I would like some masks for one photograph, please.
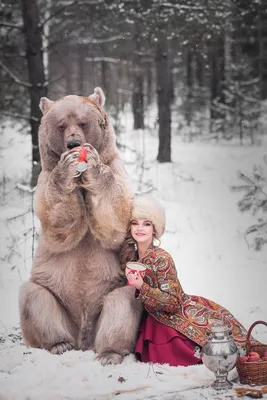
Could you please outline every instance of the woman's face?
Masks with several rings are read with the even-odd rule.
[[[130,227],[132,237],[137,243],[138,244],[147,244],[148,247],[151,243],[153,239],[153,233],[154,229],[153,225],[150,220],[144,219],[136,219],[131,222],[131,229]]]

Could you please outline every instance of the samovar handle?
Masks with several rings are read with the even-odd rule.
[[[208,331],[205,333],[206,339],[210,339],[211,335],[212,337],[212,332]]]

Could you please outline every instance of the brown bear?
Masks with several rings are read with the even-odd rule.
[[[41,231],[38,247],[34,258],[30,280],[21,286],[19,298],[21,328],[25,344],[30,346],[48,350],[52,353],[58,354],[71,349],[94,350],[103,365],[120,363],[126,354],[133,352],[142,310],[135,299],[133,287],[127,285],[119,264],[118,251],[125,236],[131,213],[133,195],[116,144],[116,138],[110,121],[104,109],[105,97],[101,88],[96,88],[93,94],[88,97],[72,95],[64,97],[56,102],[43,97],[39,103],[43,114],[39,130],[39,141],[42,171],[39,177],[36,192],[35,211],[41,223]],[[86,169],[83,173],[77,172],[80,151],[79,145],[87,148]]]

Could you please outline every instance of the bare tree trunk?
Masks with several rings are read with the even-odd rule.
[[[225,103],[224,85],[225,79],[225,64],[224,57],[225,59],[224,44],[224,38],[217,38],[211,42],[209,54],[210,62],[210,88],[211,94],[210,107],[211,129],[212,131],[212,122],[218,118],[222,117],[218,111],[214,106],[214,100],[215,100],[221,103]]]
[[[213,107],[213,101],[217,98],[218,94],[217,85],[217,61],[216,59],[217,55],[215,51],[215,44],[213,43],[211,44],[210,53],[210,82],[211,104],[210,113],[211,121],[215,120],[217,115],[217,114]]]
[[[204,78],[205,74],[204,67],[203,54],[205,50],[202,47],[202,53],[199,49],[195,54],[196,60],[196,77],[197,83],[199,87],[204,87]]]
[[[65,64],[66,70],[65,76],[66,90],[66,94],[71,94],[74,92],[73,87],[73,58],[75,57],[75,53],[73,51],[72,46],[70,43],[66,43],[66,60]],[[70,55],[71,53],[71,57]]]
[[[157,92],[158,105],[159,127],[159,146],[157,160],[160,162],[171,162],[171,108],[172,92],[170,75],[169,52],[168,45],[168,41],[166,33],[159,32],[156,50],[156,70]]]
[[[170,83],[169,81],[170,87],[170,93],[171,99],[170,97],[171,104],[173,104],[175,99],[174,88],[174,84],[173,67],[173,55],[171,51],[168,52],[168,56],[169,62],[168,60],[169,68],[169,75]]]
[[[230,82],[231,78],[231,69],[232,55],[231,32],[230,33],[228,29],[225,29],[224,34],[224,49],[225,73],[225,80],[226,82]]]
[[[232,30],[228,26],[224,31],[224,72],[225,74],[224,89],[228,94],[225,94],[225,103],[230,107],[229,101],[229,92],[231,91],[232,71],[231,72],[232,66],[233,58],[232,39]],[[226,109],[225,112],[224,125],[225,129],[224,133],[224,137],[227,138],[229,137],[229,134],[232,130],[232,125],[230,121],[232,120],[230,111]],[[232,27],[233,14],[230,14],[229,19],[229,26]],[[228,6],[231,11],[232,5],[231,0],[227,0]]]
[[[153,100],[153,95],[152,91],[153,89],[152,85],[153,75],[152,77],[153,72],[152,67],[152,63],[148,62],[145,67],[146,73],[146,88],[147,100],[146,105],[147,107],[151,105]]]
[[[103,59],[101,62],[101,82],[102,88],[106,96],[106,99],[105,108],[108,109],[112,103],[112,99],[114,95],[112,91],[112,80],[113,82],[114,78],[112,75],[112,67],[111,67],[109,62],[105,59],[109,54],[109,46],[107,43],[103,43],[102,45],[101,43],[101,53],[103,57]]]
[[[144,80],[142,70],[140,64],[140,41],[137,34],[135,39],[136,49],[133,58],[133,86],[132,103],[132,107],[134,119],[134,129],[144,129]]]
[[[44,48],[43,57],[43,61],[45,74],[45,78],[48,82],[49,76],[49,41],[50,27],[51,21],[50,17],[51,11],[51,0],[46,0],[46,8],[44,14],[44,18],[47,22],[44,24],[42,42],[43,40],[43,50]]]
[[[133,97],[132,102],[133,106],[134,124],[134,129],[144,129],[144,105],[143,84],[143,80],[142,75],[138,75],[140,74],[134,76],[134,82]]]
[[[242,107],[242,101],[241,96],[238,96],[238,114],[239,130],[239,134],[240,144],[243,145],[243,136],[244,136],[243,132],[243,128]]]
[[[47,95],[47,87],[45,84],[45,78],[42,47],[42,33],[39,27],[39,13],[36,0],[21,0],[22,13],[23,17],[26,51],[26,55],[28,66],[29,81],[31,85],[29,90],[30,94],[30,112],[31,118],[30,122],[31,126],[32,146],[32,153],[33,169],[32,184],[34,184],[36,180],[38,172],[34,166],[38,165],[40,161],[40,157],[38,143],[38,131],[41,115],[41,111],[39,107],[40,98]]]
[[[264,40],[263,35],[262,6],[262,2],[260,1],[258,5],[258,24],[257,28],[258,50],[258,69],[260,93],[260,97],[262,100],[266,98],[267,94],[267,89],[266,74],[266,72],[264,77],[264,73],[264,65],[263,67],[264,59]]]
[[[85,52],[85,48],[84,44],[80,44],[80,45],[78,48],[78,72],[79,70],[78,77],[78,81],[79,95],[85,95],[84,90],[85,75],[84,71],[85,67],[85,58],[86,54]]]
[[[221,38],[218,38],[218,54],[217,59],[218,63],[217,70],[218,90],[218,94],[220,102],[225,103],[224,82],[225,84],[225,51],[224,47],[225,43],[224,41],[225,39],[223,35]]]
[[[188,140],[191,141],[192,139],[192,126],[191,126],[193,114],[193,62],[192,51],[189,47],[186,50],[186,58],[185,56],[186,64],[186,96],[185,107],[186,105],[185,114],[188,127]]]

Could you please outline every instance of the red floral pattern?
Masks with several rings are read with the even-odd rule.
[[[157,320],[162,323],[175,329],[202,347],[207,339],[207,334],[210,333],[210,323],[218,320],[222,320],[229,326],[236,344],[240,347],[245,345],[247,332],[245,328],[238,322],[230,312],[218,304],[203,297],[185,294],[178,279],[174,262],[170,254],[161,248],[153,248],[148,250],[144,257],[138,261],[146,265],[147,269],[144,277],[144,281],[137,298],[144,303],[145,309]]]

